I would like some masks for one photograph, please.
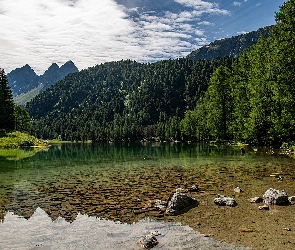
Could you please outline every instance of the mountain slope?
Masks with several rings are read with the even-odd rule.
[[[20,68],[18,68],[12,71],[7,75],[10,87],[13,93],[13,97],[29,91],[39,86],[39,77],[34,71],[27,63],[26,65]]]
[[[260,36],[262,35],[266,37],[270,36],[270,31],[273,26],[266,26],[268,27],[261,28],[256,31],[254,31],[229,38],[221,39],[222,40],[217,40],[190,53],[186,58],[194,60],[203,59],[208,59],[208,60],[219,57],[232,56],[236,56],[242,53],[245,49],[249,49],[253,45],[257,43]]]

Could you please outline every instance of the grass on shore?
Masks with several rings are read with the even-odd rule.
[[[17,131],[9,133],[6,133],[0,137],[0,148],[17,148],[28,145],[28,146],[41,147],[46,147],[47,145],[48,144],[44,141],[40,140],[35,137],[28,134]]]

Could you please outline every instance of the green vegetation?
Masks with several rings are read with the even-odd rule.
[[[32,132],[36,137],[48,139],[61,138],[62,140],[79,141],[91,140],[95,142],[102,141],[136,141],[144,139],[149,140],[181,140],[180,123],[186,110],[194,108],[197,100],[205,93],[212,73],[221,65],[230,66],[234,58],[227,57],[222,59],[192,61],[186,59],[168,60],[150,64],[143,64],[128,60],[101,64],[75,74],[71,74],[33,99],[26,105],[33,120]]]
[[[22,147],[35,146],[42,147],[47,146],[47,143],[43,141],[36,138],[35,137],[25,133],[22,133],[17,131],[15,132],[8,133],[3,136],[3,134],[0,138],[0,148],[15,148]]]
[[[34,137],[22,132],[29,132],[31,127],[30,117],[27,111],[24,107],[18,106],[14,104],[11,91],[8,85],[7,75],[5,74],[4,70],[0,69],[0,124],[0,148],[16,148],[22,146],[43,146],[46,144],[40,141]]]
[[[1,130],[5,129],[10,131],[14,129],[15,122],[14,109],[14,104],[13,100],[12,93],[8,85],[8,81],[7,76],[4,71],[0,67],[0,118],[1,116],[0,123],[0,130]]]
[[[20,105],[24,105],[38,94],[42,91],[43,87],[44,86],[40,84],[39,86],[25,93],[23,93],[15,97],[14,96],[14,100],[15,104]]]
[[[35,153],[37,151],[33,150],[24,150],[21,148],[13,148],[15,149],[8,148],[2,149],[4,148],[0,148],[0,158],[4,158],[5,160],[12,161],[17,161],[26,158],[32,157]]]
[[[280,12],[276,13],[276,18],[277,24],[272,28],[269,38],[261,37],[258,43],[245,52],[235,61],[231,70],[226,70],[219,67],[214,73],[204,99],[199,102],[198,108],[194,110],[196,117],[208,121],[204,125],[207,132],[203,138],[212,138],[224,140],[229,138],[241,141],[254,142],[261,144],[268,142],[279,144],[283,142],[294,141],[295,133],[295,119],[294,115],[295,111],[295,54],[294,50],[295,46],[295,0],[289,0],[281,7]],[[221,84],[222,88],[218,89],[216,85]],[[221,70],[225,74],[220,74]],[[219,124],[220,128],[216,128]]]
[[[267,26],[262,28],[261,28],[256,31],[254,31],[229,38],[220,39],[212,42],[208,45],[203,46],[200,48],[190,53],[186,58],[196,61],[200,59],[205,59],[210,60],[214,58],[220,57],[231,56],[237,57],[238,55],[242,54],[245,49],[249,49],[253,45],[257,43],[261,35],[267,37],[270,35],[270,31],[274,26]]]

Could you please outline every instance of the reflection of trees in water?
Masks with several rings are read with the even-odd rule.
[[[34,157],[41,159],[76,159],[89,161],[90,160],[94,160],[104,162],[111,161],[126,160],[151,159],[176,157],[194,157],[213,156],[236,155],[240,154],[239,149],[234,149],[231,147],[223,145],[221,146],[214,146],[203,143],[196,144],[180,143],[161,142],[157,143],[131,143],[121,144],[113,143],[89,144],[72,143],[68,144],[62,144],[58,146],[51,146],[48,152],[40,152]]]
[[[152,207],[156,199],[165,200],[177,187],[188,188],[196,184],[203,186],[204,191],[208,188],[218,190],[232,180],[233,176],[240,179],[261,176],[261,171],[265,176],[265,158],[254,158],[253,162],[249,165],[246,157],[240,155],[240,150],[224,146],[213,146],[206,144],[164,143],[128,144],[73,144],[51,146],[47,152],[41,152],[30,158],[12,162],[5,168],[0,169],[0,176],[6,181],[0,183],[2,219],[5,211],[12,211],[19,215],[29,218],[37,207],[41,207],[53,220],[60,216],[69,221],[73,221],[78,213],[127,222],[148,216],[163,217],[162,213]],[[186,161],[169,160],[170,158],[181,159],[193,159],[186,164]],[[160,158],[165,160],[165,164],[159,164]],[[211,161],[202,162],[202,158],[211,159]],[[105,163],[110,163],[107,168]],[[267,168],[273,167],[267,164]]]
[[[32,149],[7,149],[1,150],[0,163],[0,181],[1,179],[0,186],[0,220],[3,220],[4,216],[13,196],[14,196],[15,186],[17,183],[22,182],[27,179],[30,174],[31,168],[30,156],[35,155]],[[19,160],[13,160],[15,159],[21,159]]]

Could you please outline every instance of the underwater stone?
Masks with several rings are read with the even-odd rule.
[[[165,211],[167,206],[168,202],[160,200],[156,200],[155,205],[155,207],[162,211]]]
[[[243,192],[241,188],[240,187],[236,187],[235,189],[234,187],[234,191],[238,193],[239,193]]]
[[[264,203],[268,204],[277,205],[281,204],[285,204],[289,202],[288,197],[288,196],[285,191],[276,190],[272,188],[269,188],[265,193],[263,196],[263,199]]]
[[[216,198],[215,197],[214,202],[216,205],[223,206],[229,206],[233,207],[237,205],[236,201],[233,198],[218,194]]]
[[[195,199],[186,194],[178,192],[177,192],[172,195],[170,201],[169,199],[168,205],[166,210],[166,214],[169,215],[175,215],[179,213],[186,208],[197,205],[198,203],[199,202]]]
[[[264,200],[260,197],[252,197],[254,198],[250,198],[250,202],[253,203],[259,203],[263,201]]]
[[[189,187],[189,191],[192,192],[196,192],[200,191],[197,185],[193,185],[190,189]]]
[[[139,241],[139,242],[144,249],[148,249],[152,248],[157,245],[159,244],[159,243],[156,237],[154,237],[160,235],[160,233],[156,231],[154,232],[149,235],[143,236]]]

